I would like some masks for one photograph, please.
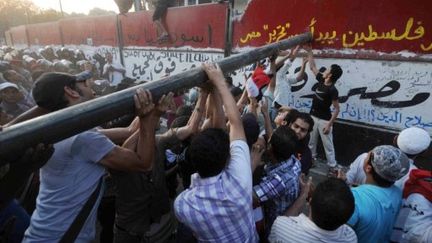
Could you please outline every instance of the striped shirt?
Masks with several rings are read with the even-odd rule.
[[[276,219],[272,227],[271,232],[268,239],[270,243],[276,242],[280,243],[289,242],[315,243],[316,242],[340,243],[344,242],[349,243],[357,243],[357,238],[354,230],[345,224],[341,226],[335,230],[331,231],[324,230],[315,225],[308,217],[301,213],[298,217],[291,217],[281,216]]]
[[[254,190],[258,198],[261,203],[268,202],[264,204],[267,225],[271,226],[276,217],[283,214],[287,209],[297,198],[299,194],[299,178],[301,171],[301,164],[294,155],[291,158],[275,165],[266,166],[265,169],[266,175],[258,185],[254,186]]]
[[[219,175],[207,178],[202,178],[196,173],[192,175],[191,186],[179,195],[175,201],[174,206],[175,214],[179,221],[186,225],[193,231],[196,238],[201,242],[257,242],[255,226],[253,218],[252,203],[252,174],[251,170],[249,149],[246,143],[241,140],[236,140],[231,143],[230,148],[231,157],[228,166]]]

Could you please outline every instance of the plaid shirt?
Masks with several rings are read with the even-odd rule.
[[[266,175],[258,185],[254,186],[254,190],[261,203],[265,203],[264,205],[266,217],[266,225],[272,225],[277,216],[282,215],[297,198],[299,194],[299,178],[301,171],[301,163],[292,155],[291,158],[275,165],[270,165],[265,167]]]
[[[196,238],[201,242],[257,242],[257,237],[253,218],[252,203],[252,174],[250,164],[250,158],[249,149],[246,143],[241,140],[237,140],[231,143],[231,158],[227,167],[219,175],[208,178],[202,178],[196,173],[191,176],[191,186],[179,195],[175,201],[174,206],[175,213],[178,220],[186,225],[193,231]]]

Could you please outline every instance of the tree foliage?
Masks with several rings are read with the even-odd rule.
[[[80,13],[73,13],[69,14],[65,12],[63,17],[60,11],[52,9],[47,9],[47,10],[38,8],[34,3],[29,0],[0,0],[0,37],[4,35],[2,34],[11,27],[27,24],[41,23],[46,22],[56,21],[62,18],[76,17],[93,16],[116,14],[114,11],[109,11],[98,8],[91,9],[88,15]]]
[[[95,16],[108,15],[112,15],[117,14],[113,11],[110,11],[95,7],[96,8],[91,9],[88,14],[88,16]]]

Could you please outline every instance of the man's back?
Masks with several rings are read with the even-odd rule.
[[[335,230],[331,231],[321,229],[311,220],[304,214],[299,214],[301,215],[295,217],[279,216],[275,221],[271,233],[269,237],[269,242],[304,242],[302,243],[311,242],[327,242],[331,243],[340,242],[353,243],[357,242],[357,238],[355,233],[349,226],[345,224],[341,226]]]
[[[104,167],[98,163],[106,154],[112,150],[115,145],[103,135],[95,131],[87,131],[62,141],[54,145],[55,151],[53,155],[44,167],[41,168],[40,175],[40,191],[37,200],[36,209],[32,216],[30,227],[26,232],[24,242],[58,242],[69,227],[90,196],[96,188],[102,176],[105,172]],[[95,227],[97,206],[99,203],[101,192],[98,199],[93,208],[76,241],[77,242],[87,242],[93,239],[95,235]]]
[[[248,164],[250,159],[248,145],[243,141],[238,140],[231,143],[231,159],[226,169],[216,176],[202,179],[197,173],[192,175],[192,182],[190,188],[180,194],[176,200],[174,205],[177,218],[191,228],[197,235],[198,240],[212,242],[255,242],[255,227],[252,217],[252,186],[250,165]]]
[[[393,186],[386,188],[366,184],[352,189],[355,200],[355,211],[348,223],[356,231],[359,242],[388,242],[390,239],[392,228],[401,204],[402,193],[399,188]]]

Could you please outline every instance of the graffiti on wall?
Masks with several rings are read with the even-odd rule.
[[[424,38],[426,31],[422,24],[422,21],[416,20],[412,17],[407,20],[403,29],[394,28],[388,29],[379,29],[370,24],[365,23],[365,30],[355,31],[349,30],[342,32],[338,32],[335,30],[320,30],[316,29],[317,20],[313,16],[308,27],[314,37],[314,41],[327,46],[336,45],[341,44],[342,47],[350,48],[355,47],[363,47],[372,42],[379,40],[398,42],[402,40],[411,41],[417,41],[419,46],[423,51],[427,52],[432,50],[432,42]],[[270,29],[269,24],[264,24],[261,30],[254,30],[240,37],[240,43],[247,44],[253,40],[262,38],[266,44],[277,42],[283,39],[292,37],[296,32],[290,32],[291,22],[284,22]]]
[[[426,63],[412,63],[387,61],[381,62],[377,61],[355,60],[331,59],[318,59],[316,63],[324,67],[336,63],[340,65],[344,72],[341,78],[336,84],[339,94],[340,112],[338,118],[347,120],[375,125],[401,129],[412,126],[416,126],[424,128],[432,133],[432,116],[430,111],[424,108],[432,106],[432,100],[430,91],[432,90],[432,64]],[[313,77],[313,74],[308,71],[307,76],[300,84],[300,90],[296,84],[292,91],[290,106],[303,111],[308,112],[312,106],[313,91],[316,85],[316,81]],[[296,60],[288,75],[294,75],[301,64],[299,60]]]
[[[234,46],[239,47],[259,46],[279,41],[293,35],[307,31],[312,32],[317,49],[328,48],[333,49],[337,52],[344,48],[373,50],[386,53],[406,51],[421,54],[428,54],[432,52],[432,24],[430,16],[427,10],[432,6],[432,2],[417,0],[410,2],[399,0],[386,0],[376,1],[372,0],[356,1],[346,1],[342,0],[326,1],[305,0],[301,1],[295,1],[288,5],[283,1],[273,1],[271,5],[265,0],[254,0],[249,2],[248,6],[244,14],[234,21]],[[302,12],[306,9],[307,14],[292,14]]]
[[[174,47],[194,46],[199,45],[203,45],[212,46],[213,40],[213,32],[212,25],[208,24],[205,32],[197,35],[192,35],[184,32],[182,33],[173,32],[169,32],[170,38],[167,40],[163,40],[156,38],[152,32],[155,32],[154,28],[151,30],[144,28],[144,33],[143,37],[146,45],[149,46],[154,46],[163,44],[167,44]],[[141,37],[140,35],[132,34],[127,34],[125,38],[130,42],[139,42]]]
[[[123,49],[123,55],[128,76],[138,80],[152,81],[168,75],[175,74],[197,67],[200,63],[208,61],[213,62],[223,58],[223,53],[217,53],[192,52],[172,51],[157,51],[137,49]]]

